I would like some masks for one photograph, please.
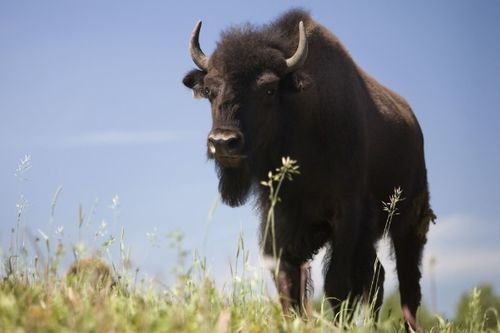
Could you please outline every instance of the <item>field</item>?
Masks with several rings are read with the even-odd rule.
[[[295,316],[284,318],[277,299],[268,297],[259,286],[259,281],[235,275],[229,288],[221,290],[216,287],[214,281],[204,275],[203,261],[196,261],[188,271],[179,274],[174,285],[160,289],[141,281],[134,281],[133,276],[123,276],[119,279],[112,278],[112,270],[99,259],[83,260],[81,266],[64,277],[55,275],[51,269],[28,276],[20,272],[3,277],[0,287],[0,332],[328,332],[396,332],[404,330],[397,303],[390,297],[382,310],[382,319],[376,324],[366,313],[363,307],[359,307],[357,319],[352,322],[341,319],[334,325],[325,299],[316,300],[312,316],[306,320]],[[477,291],[466,306],[465,321],[456,323],[426,314],[424,318],[421,311],[419,321],[426,330],[434,332],[500,332],[497,322],[492,328],[491,321],[496,319],[496,313],[491,312],[489,317],[480,306],[481,296]],[[392,311],[387,305],[394,306]]]
[[[177,257],[171,285],[166,285],[142,278],[129,267],[130,254],[126,249],[123,236],[110,237],[92,257],[82,255],[82,243],[65,245],[61,240],[55,241],[41,231],[31,246],[26,245],[21,225],[22,205],[18,209],[18,221],[12,231],[10,248],[1,254],[2,266],[0,273],[0,332],[375,332],[401,332],[405,330],[396,293],[386,299],[378,323],[371,317],[369,306],[345,303],[337,318],[333,318],[326,299],[315,299],[312,314],[307,318],[283,314],[277,297],[269,293],[261,275],[248,269],[248,253],[241,237],[231,266],[232,278],[222,287],[218,287],[208,272],[205,259],[196,253],[188,253],[183,247],[183,235],[172,232],[170,240]],[[500,307],[500,297],[493,295],[490,287],[484,286],[464,295],[454,320],[448,320],[421,307],[418,320],[423,329],[430,332],[500,332],[500,323],[497,312]],[[284,159],[282,167],[269,175],[269,180],[261,184],[270,188],[271,207],[279,203],[279,190],[281,182],[290,180],[299,171],[292,161]],[[384,206],[388,214],[388,227],[393,215],[397,214],[398,190]],[[76,261],[67,269],[61,269],[61,261],[69,249]],[[113,246],[121,258],[116,262],[105,258]],[[269,235],[273,235],[274,211],[269,211]],[[347,308],[355,313],[353,320],[348,320]],[[58,192],[52,201],[55,207]]]

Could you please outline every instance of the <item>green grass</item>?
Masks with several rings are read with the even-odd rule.
[[[359,307],[357,318],[353,323],[344,322],[342,326],[332,322],[326,300],[317,300],[311,318],[303,319],[296,316],[284,317],[277,299],[268,296],[259,281],[249,274],[249,278],[242,278],[243,272],[238,276],[234,276],[231,285],[222,289],[216,287],[215,282],[207,276],[202,261],[196,260],[188,270],[178,275],[174,284],[169,287],[161,288],[144,281],[134,285],[132,277],[110,278],[111,268],[102,269],[102,260],[94,258],[86,262],[87,266],[77,272],[72,270],[65,276],[50,275],[49,280],[34,276],[30,278],[16,274],[5,276],[0,284],[0,332],[328,332],[403,332],[403,323],[395,310],[392,315],[383,310],[377,327],[369,316],[365,316],[363,307]],[[474,294],[464,310],[467,321],[459,324],[426,314],[427,322],[419,321],[431,332],[486,332],[484,311],[479,306],[480,295]],[[500,332],[498,325],[488,331]],[[393,298],[387,300],[394,303]]]
[[[21,195],[18,205],[18,215],[8,252],[0,253],[2,264],[0,272],[0,332],[369,332],[403,332],[404,328],[397,294],[388,297],[381,311],[380,320],[376,324],[365,306],[357,304],[344,304],[344,308],[355,308],[355,319],[348,322],[346,311],[334,322],[326,299],[315,299],[311,317],[284,316],[277,297],[267,291],[263,276],[267,272],[249,267],[249,254],[243,243],[243,236],[239,239],[233,262],[230,266],[231,278],[223,287],[218,287],[210,275],[204,258],[195,253],[191,256],[183,247],[183,236],[178,233],[171,233],[171,247],[177,254],[176,266],[172,273],[174,282],[167,286],[139,277],[138,271],[130,270],[130,253],[125,246],[123,228],[118,242],[113,235],[106,238],[94,256],[84,258],[85,246],[81,231],[77,244],[65,245],[61,238],[55,241],[41,231],[32,246],[34,253],[29,253],[26,238],[22,230],[22,216],[25,200]],[[500,332],[500,323],[497,312],[500,307],[500,297],[493,295],[491,288],[482,288],[462,297],[456,321],[446,320],[422,308],[417,320],[427,332]],[[284,168],[276,170],[263,185],[269,187],[272,206],[279,203],[278,191],[282,181],[292,179],[285,172],[299,173],[290,159],[283,159]],[[60,263],[67,249],[71,249],[75,261],[66,272],[61,271]],[[391,197],[390,203],[384,204],[390,214],[397,214],[395,198]],[[270,212],[268,218],[269,226],[268,235],[274,235],[274,214]],[[85,214],[80,207],[78,225],[80,232],[85,224]],[[116,247],[120,258],[117,263],[111,260],[110,247]],[[62,188],[58,188],[51,205],[51,222],[57,200]],[[113,210],[120,205],[116,196],[113,200]],[[25,157],[24,170],[29,164]]]

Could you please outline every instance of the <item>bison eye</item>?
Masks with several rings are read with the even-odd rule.
[[[207,98],[210,96],[210,89],[207,87],[205,87],[202,91],[203,96]]]
[[[275,93],[275,89],[268,89],[267,91],[266,89],[266,94],[270,96],[274,95]]]

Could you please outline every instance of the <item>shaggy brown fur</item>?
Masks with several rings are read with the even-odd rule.
[[[97,257],[92,257],[90,258],[81,259],[72,263],[66,275],[67,281],[71,283],[79,283],[77,284],[87,283],[94,287],[96,290],[114,287],[116,283],[113,276],[110,266],[101,259]]]
[[[264,228],[269,204],[266,188],[259,186],[259,181],[267,178],[267,172],[279,166],[282,156],[289,156],[299,162],[301,173],[294,181],[284,183],[280,195],[282,200],[276,209],[276,240],[281,256],[277,285],[285,312],[291,306],[302,312],[306,298],[304,291],[309,275],[303,266],[324,244],[329,244],[331,260],[326,263],[325,292],[336,310],[340,300],[355,297],[372,298],[369,293],[376,256],[375,241],[380,238],[386,218],[381,202],[386,201],[396,186],[401,186],[405,199],[398,206],[400,215],[395,217],[390,232],[395,252],[402,304],[413,317],[420,303],[421,295],[419,282],[421,275],[419,267],[429,221],[434,218],[429,202],[422,132],[414,114],[404,99],[376,81],[355,64],[337,37],[301,10],[292,10],[267,26],[257,28],[249,25],[230,29],[223,33],[206,69],[189,71],[183,81],[196,95],[208,98],[211,104],[213,124],[210,136],[229,137],[222,155],[209,139],[208,157],[215,160],[222,200],[232,206],[242,205],[251,193],[255,194],[262,217],[262,228]],[[287,74],[285,60],[295,52],[299,38],[299,21],[304,21],[309,51],[305,64],[297,70]],[[383,290],[383,267],[375,307],[381,306]],[[270,241],[263,245],[267,254],[272,254]]]

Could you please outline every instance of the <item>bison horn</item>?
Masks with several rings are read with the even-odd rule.
[[[199,35],[202,23],[202,21],[198,21],[192,33],[190,41],[190,46],[189,46],[192,59],[197,66],[203,71],[207,71],[208,67],[208,59],[201,49],[199,43]]]
[[[290,58],[286,59],[287,68],[286,72],[288,73],[294,71],[298,69],[303,65],[307,58],[308,52],[308,45],[304,28],[303,22],[300,20],[299,27],[299,43],[296,52]]]

